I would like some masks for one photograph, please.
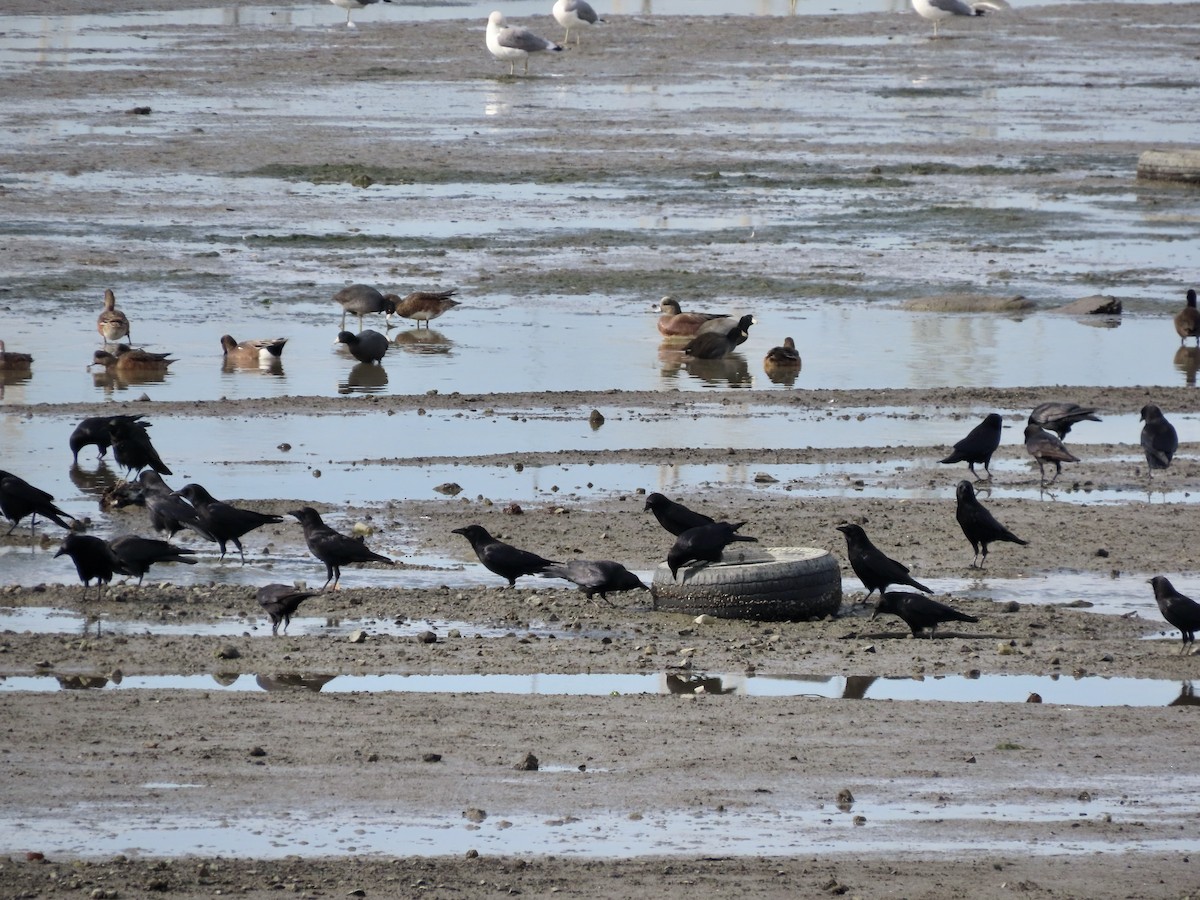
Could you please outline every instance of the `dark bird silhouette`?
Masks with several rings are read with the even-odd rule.
[[[957,503],[956,518],[975,553],[971,566],[975,567],[982,548],[982,560],[977,567],[982,568],[986,565],[989,543],[1001,541],[1027,546],[1028,542],[1019,538],[997,521],[991,512],[984,507],[977,498],[972,484],[965,479],[958,483],[956,493]]]
[[[1027,423],[1035,424],[1058,435],[1060,439],[1064,439],[1074,425],[1082,421],[1102,421],[1095,414],[1097,409],[1079,406],[1078,404],[1058,401],[1052,401],[1041,404],[1033,409]]]
[[[113,441],[111,429],[113,421],[140,423],[143,428],[150,428],[150,423],[141,421],[144,417],[140,415],[117,415],[115,416],[97,416],[84,418],[76,427],[69,438],[69,446],[73,454],[74,462],[78,463],[78,454],[85,446],[95,445],[98,449],[98,458],[104,458]]]
[[[358,316],[360,332],[363,328],[363,317],[368,314],[383,313],[385,317],[385,326],[390,328],[390,317],[394,310],[394,304],[376,289],[365,284],[353,284],[338,291],[332,298],[344,308],[340,329],[345,330],[345,323],[347,312]]]
[[[109,584],[114,574],[116,562],[107,542],[95,536],[71,533],[66,536],[62,545],[55,554],[55,559],[65,554],[71,557],[84,588],[83,595],[86,600],[89,583],[94,577],[97,581],[97,601],[101,597],[104,585]]]
[[[977,623],[979,619],[923,595],[910,592],[893,591],[883,593],[872,614],[872,620],[881,613],[893,614],[901,618],[910,628],[914,637],[919,637],[920,632],[926,628],[930,629],[929,638],[933,640],[937,625],[944,622],[957,621]]]
[[[764,357],[764,369],[769,372],[774,370],[795,369],[800,369],[802,365],[801,357],[795,345],[793,338],[785,337],[783,345],[771,348]]]
[[[442,291],[419,291],[411,293],[402,298],[395,294],[387,294],[386,299],[393,305],[393,314],[416,321],[418,329],[423,321],[427,329],[429,321],[439,317],[460,304],[451,298],[457,292],[455,288]]]
[[[1197,295],[1195,290],[1189,289],[1186,295],[1186,306],[1174,315],[1174,327],[1181,339],[1181,347],[1188,338],[1196,338],[1196,347],[1200,347],[1200,312],[1197,308]]]
[[[666,497],[660,493],[655,492],[647,496],[643,511],[650,510],[661,526],[673,535],[678,536],[689,529],[704,525],[713,524],[715,520],[708,516],[692,511],[685,506]]]
[[[534,553],[514,547],[491,536],[486,529],[479,525],[472,525],[451,530],[452,532],[464,536],[470,543],[480,562],[490,571],[508,580],[510,587],[515,587],[516,578],[543,572],[548,566],[563,565],[560,561],[546,559]]]
[[[1061,462],[1079,462],[1079,459],[1069,452],[1060,439],[1035,423],[1028,423],[1024,431],[1024,441],[1026,449],[1039,465],[1042,485],[1054,482],[1061,474]],[[1047,483],[1045,478],[1044,467],[1045,462],[1053,462],[1056,469],[1055,476]]]
[[[193,566],[197,561],[191,557],[196,551],[186,548],[177,546],[161,540],[141,537],[136,535],[124,535],[108,542],[114,561],[114,571],[127,576],[137,576],[139,588],[146,573],[152,565],[162,562],[178,562]]]
[[[339,587],[341,565],[378,561],[392,565],[393,560],[369,550],[362,539],[341,534],[325,523],[317,511],[311,507],[305,506],[287,513],[296,518],[301,524],[309,551],[327,567],[327,579],[322,590],[332,581],[334,591]]]
[[[318,592],[296,590],[292,586],[276,583],[260,587],[256,592],[257,601],[269,616],[272,624],[272,634],[276,635],[282,621],[285,635],[292,616],[303,601],[312,597],[317,596]]]
[[[110,421],[109,428],[114,460],[128,472],[141,470],[148,467],[161,475],[172,475],[172,471],[163,461],[151,441],[145,424],[132,417],[115,417]]]
[[[1149,582],[1153,588],[1156,602],[1163,617],[1168,623],[1181,631],[1182,641],[1181,653],[1187,653],[1189,643],[1194,643],[1196,630],[1200,630],[1200,604],[1177,591],[1167,577],[1155,576]]]
[[[1165,417],[1157,405],[1147,404],[1141,408],[1140,418],[1145,423],[1141,431],[1140,442],[1145,454],[1150,478],[1156,469],[1164,470],[1168,468],[1178,447],[1178,436],[1175,428]]]
[[[13,523],[5,535],[11,534],[23,517],[30,516],[30,534],[33,535],[37,515],[41,515],[69,531],[72,527],[63,517],[74,520],[72,516],[55,505],[53,496],[9,472],[0,470],[0,512]]]
[[[723,320],[732,325],[732,319],[725,313],[683,312],[679,304],[674,298],[667,296],[660,300],[660,316],[657,323],[658,330],[664,337],[692,337],[707,323]]]
[[[115,343],[123,337],[128,337],[130,333],[130,323],[125,313],[116,308],[116,301],[114,292],[110,289],[105,290],[103,308],[97,319],[97,330],[106,343]]]
[[[144,503],[148,511],[151,523],[156,531],[166,532],[169,538],[173,538],[179,531],[186,527],[190,528],[208,540],[216,542],[216,538],[209,534],[200,522],[197,510],[173,491],[155,471],[147,469],[141,472],[137,480],[141,488]]]
[[[389,348],[389,342],[385,336],[375,331],[367,329],[356,335],[348,331],[339,332],[336,343],[345,344],[351,355],[360,362],[370,364],[379,364]]]
[[[14,351],[8,351],[3,340],[0,340],[0,372],[12,373],[15,375],[29,373],[32,367],[33,358],[30,354]]]
[[[594,561],[575,559],[565,563],[546,567],[542,572],[543,576],[564,579],[576,584],[590,601],[596,593],[607,602],[611,603],[606,596],[608,592],[620,592],[637,589],[649,591],[649,587],[640,580],[637,576],[615,561],[605,560]]]
[[[240,538],[251,531],[268,524],[276,524],[284,521],[281,516],[237,507],[215,499],[203,486],[194,483],[186,485],[176,493],[188,500],[197,511],[199,521],[205,533],[219,545],[221,561],[225,556],[227,542],[232,542],[239,551],[242,563],[246,563]]]
[[[757,538],[736,533],[745,523],[714,522],[686,530],[680,534],[668,554],[667,561],[673,579],[677,579],[678,569],[691,562],[711,563],[720,561],[725,547],[734,542],[758,542]]]
[[[849,560],[852,569],[868,591],[864,602],[876,589],[882,594],[889,585],[898,584],[908,585],[926,593],[933,593],[931,589],[916,581],[909,573],[909,569],[901,563],[888,557],[871,542],[860,525],[847,523],[836,527],[845,535]]]
[[[961,440],[954,444],[952,452],[939,463],[950,464],[967,461],[970,472],[977,480],[981,480],[974,468],[975,463],[982,464],[990,480],[990,460],[1000,444],[1003,425],[1002,418],[998,413],[991,413],[986,416],[982,422],[977,425]]]
[[[724,332],[700,331],[683,349],[684,354],[697,359],[719,359],[725,357],[748,338],[748,329],[754,322],[753,316],[745,315],[737,323]]]

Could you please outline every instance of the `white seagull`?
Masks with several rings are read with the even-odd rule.
[[[498,11],[493,11],[489,17],[486,35],[486,47],[497,59],[510,61],[510,77],[515,71],[515,62],[519,59],[524,59],[524,72],[528,75],[528,58],[531,53],[543,51],[562,51],[562,46],[538,36],[523,27],[507,25],[504,15]]]
[[[589,25],[605,21],[598,17],[594,9],[584,0],[556,0],[552,10],[552,14],[556,21],[566,29],[563,41],[564,45],[569,43],[569,35],[572,28],[576,28],[576,45],[580,44],[580,33],[582,26]]]
[[[351,21],[351,12],[356,9],[361,9],[380,0],[330,0],[331,3],[347,10],[347,16],[346,25],[349,29],[358,27]],[[383,0],[391,4],[392,0]]]
[[[1009,8],[1009,4],[1004,0],[980,0],[971,4],[964,0],[912,0],[912,6],[919,15],[934,22],[934,37],[938,37],[938,27],[941,20],[957,16],[981,16],[991,11]]]

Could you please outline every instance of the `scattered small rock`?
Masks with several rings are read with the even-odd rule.
[[[1026,703],[1035,703],[1039,704],[1043,702],[1043,698],[1039,693],[1035,692],[1031,692],[1027,698]]]
[[[423,754],[421,758],[424,763],[439,763],[442,759],[441,753],[429,752]]]
[[[215,651],[215,658],[225,660],[231,660],[241,658],[241,653],[237,648],[231,645],[225,645]]]
[[[354,644],[360,644],[365,643],[367,636],[366,631],[359,629],[350,633],[346,638],[347,642]]]
[[[539,768],[539,762],[536,756],[532,752],[528,752],[514,767],[517,771],[537,771]]]
[[[589,424],[592,429],[595,430],[599,429],[605,422],[605,417],[597,409],[593,409],[589,416]]]
[[[472,807],[464,810],[463,817],[474,823],[480,823],[486,820],[488,814],[484,810]]]
[[[430,630],[424,630],[415,635],[415,639],[418,643],[427,644],[432,644],[437,642],[437,637],[436,633]]]
[[[256,746],[251,748],[249,752],[249,756],[254,757],[264,757],[268,754],[263,747]]]
[[[462,486],[455,482],[448,482],[435,486],[433,489],[434,491],[447,496],[455,496],[462,492]]]

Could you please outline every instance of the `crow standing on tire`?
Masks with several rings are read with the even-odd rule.
[[[872,544],[861,526],[851,523],[836,526],[845,536],[849,560],[852,569],[868,591],[864,603],[877,589],[882,595],[888,586],[895,584],[908,585],[926,593],[932,593],[932,589],[921,584],[911,577],[908,567],[888,557]]]
[[[520,549],[494,538],[485,528],[477,524],[451,530],[452,532],[464,536],[470,543],[479,561],[490,571],[508,580],[510,587],[515,587],[516,577],[541,573],[550,566],[563,565],[560,561],[549,560],[531,552]]]
[[[909,592],[894,591],[883,593],[872,614],[872,620],[881,613],[893,614],[904,620],[911,630],[914,637],[919,637],[920,632],[926,628],[930,629],[929,639],[933,639],[938,624],[951,621],[978,623],[979,619],[922,595]]]
[[[715,520],[705,515],[692,511],[685,506],[668,498],[662,494],[656,492],[648,495],[645,502],[644,511],[651,511],[661,526],[666,530],[677,537],[687,530],[704,525],[712,524]]]
[[[688,562],[717,562],[721,559],[724,549],[728,544],[736,542],[757,542],[758,538],[741,535],[736,533],[745,523],[716,522],[689,529],[680,534],[667,556],[667,563],[673,579],[677,579],[677,570]]]
[[[989,466],[990,460],[1000,443],[1003,425],[1001,415],[991,412],[983,421],[970,431],[966,437],[954,444],[952,453],[938,462],[945,464],[967,462],[971,473],[977,480],[981,480],[974,470],[975,463],[982,464],[987,474],[987,479],[991,478]]]
[[[1010,542],[1022,545],[1028,544],[998,522],[990,511],[985,508],[977,498],[972,484],[965,479],[958,483],[956,494],[957,503],[956,518],[965,536],[970,543],[975,553],[971,566],[975,568],[982,547],[982,560],[977,567],[982,569],[986,562],[989,543],[1000,541]]]

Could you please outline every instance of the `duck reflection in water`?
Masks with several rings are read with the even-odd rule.
[[[285,673],[274,675],[256,675],[255,680],[259,687],[268,692],[281,691],[299,691],[320,692],[325,685],[334,679],[337,675],[327,674],[295,673]]]
[[[1200,368],[1200,348],[1180,346],[1175,352],[1173,359],[1174,367],[1179,371],[1184,374],[1186,386],[1192,387],[1196,386],[1196,378],[1197,372]]]
[[[453,342],[438,331],[431,330],[427,328],[415,328],[397,334],[393,341],[399,348],[409,352],[420,354],[450,354],[453,349]]]

